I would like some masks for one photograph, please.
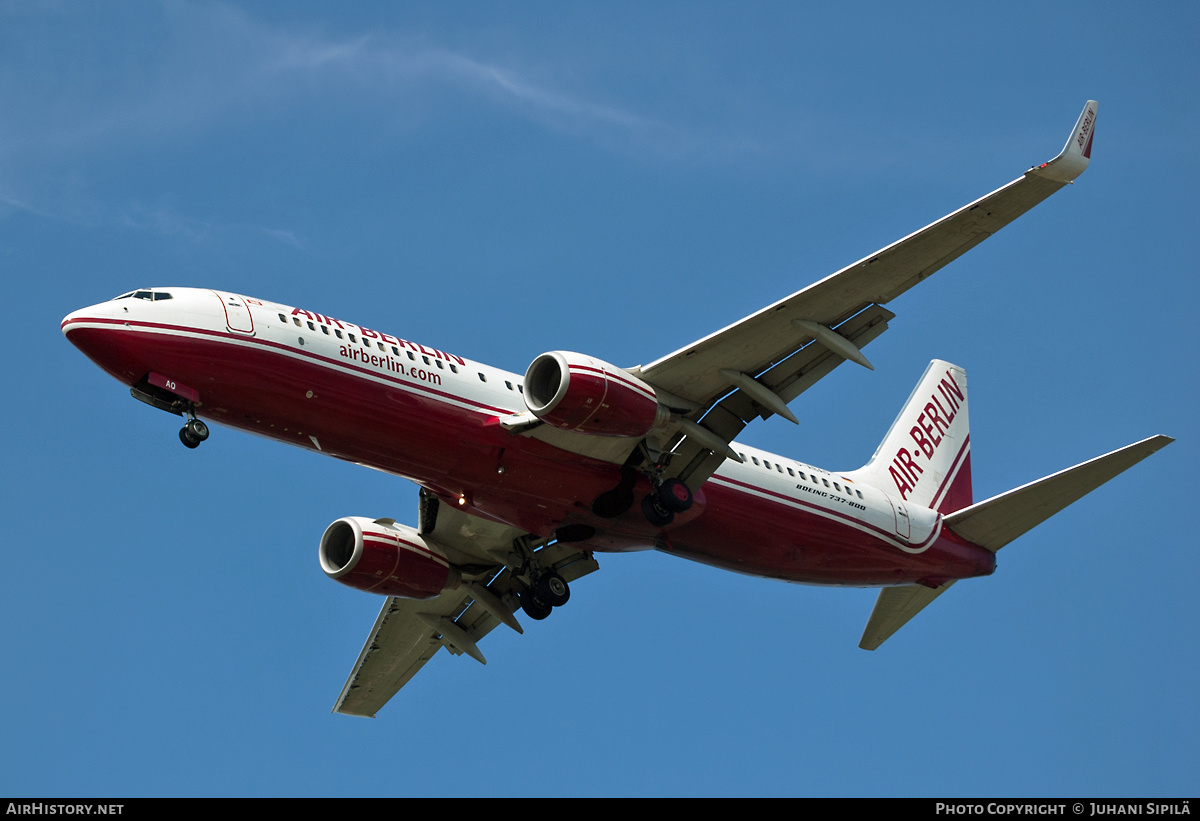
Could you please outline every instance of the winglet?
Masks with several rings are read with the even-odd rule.
[[[1066,183],[1072,182],[1086,170],[1090,158],[1098,107],[1097,100],[1088,100],[1068,141],[1058,156],[1048,162],[1030,169],[1030,173],[1056,181]]]

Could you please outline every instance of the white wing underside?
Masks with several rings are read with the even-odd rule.
[[[1055,159],[1031,169],[1014,181],[829,276],[745,318],[653,362],[628,370],[665,394],[682,399],[693,408],[679,416],[702,425],[727,444],[754,418],[767,418],[778,410],[776,403],[757,399],[729,378],[731,373],[747,376],[787,404],[884,331],[894,314],[882,307],[992,235],[1075,179],[1087,167],[1097,104],[1089,100],[1063,150]],[[694,488],[703,483],[726,457],[679,431],[663,448],[674,453],[666,475],[684,480]],[[564,449],[617,463],[624,461],[639,443],[570,433],[542,425],[527,433]]]

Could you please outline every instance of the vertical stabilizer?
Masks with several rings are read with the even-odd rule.
[[[941,360],[933,360],[868,464],[853,474],[855,478],[877,487],[909,504],[919,505],[947,513],[969,506],[972,502],[967,384],[966,373],[962,368]]]

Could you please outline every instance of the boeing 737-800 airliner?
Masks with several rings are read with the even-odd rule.
[[[571,582],[597,569],[594,553],[654,549],[731,570],[794,582],[883,587],[860,644],[872,650],[958,579],[991,574],[998,548],[1171,441],[1159,435],[983,502],[972,500],[967,372],[947,361],[932,361],[871,460],[859,470],[837,473],[740,444],[734,438],[751,420],[777,415],[798,422],[787,405],[845,360],[871,368],[861,349],[885,331],[894,315],[883,306],[1075,179],[1088,165],[1098,104],[1089,100],[1061,154],[1018,179],[882,250],[742,320],[646,365],[624,369],[584,354],[556,350],[537,357],[522,376],[318,312],[215,290],[147,287],[72,313],[61,324],[69,340],[146,404],[186,417],[179,439],[192,449],[209,437],[206,419],[411,479],[421,488],[416,529],[383,518],[345,517],[332,523],[319,541],[319,564],[336,581],[388,597],[334,710],[372,716],[441,648],[485,661],[478,642],[500,623],[521,632],[516,611],[538,620],[568,601]]]

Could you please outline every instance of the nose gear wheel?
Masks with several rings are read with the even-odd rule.
[[[209,428],[203,421],[194,417],[189,410],[190,417],[185,425],[180,429],[179,434],[180,441],[187,447],[191,449],[198,447],[200,443],[206,440],[209,436]]]

